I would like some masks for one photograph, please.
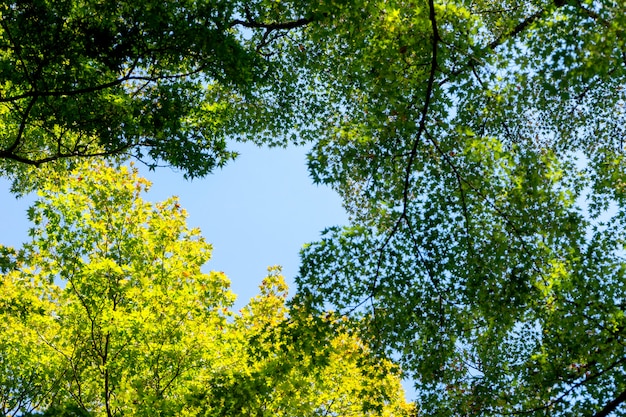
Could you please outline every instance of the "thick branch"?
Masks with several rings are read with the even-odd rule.
[[[523,410],[506,413],[508,415],[514,415],[516,416],[533,414],[539,411],[546,410],[563,401],[574,392],[578,388],[587,384],[591,384],[595,380],[605,375],[624,363],[626,358],[620,358],[609,365],[599,372],[591,375],[572,385],[558,397],[551,400],[541,406]],[[609,409],[607,408],[617,400],[617,399],[610,403],[602,410],[597,414],[591,417],[597,417],[606,416],[616,408],[619,403],[615,404],[613,408]],[[605,411],[604,410],[607,410],[607,414],[599,414]],[[623,392],[618,398],[622,397],[624,394]],[[620,403],[624,401],[623,397]]]
[[[537,21],[546,13],[546,9],[541,9],[523,20],[510,30],[500,35],[486,46],[484,50],[492,52],[497,48],[509,40],[513,39],[526,30],[529,26]],[[475,72],[474,65],[479,61],[475,56],[470,56],[467,63],[466,63],[456,70],[451,73],[450,75],[440,82],[440,85],[447,83],[452,78],[461,74],[463,71],[469,67]]]
[[[314,20],[311,18],[302,18],[294,21],[264,23],[266,22],[258,22],[252,19],[247,20],[243,20],[237,19],[233,20],[230,25],[232,27],[237,25],[252,29],[282,30],[285,30],[299,28],[305,26]]]
[[[96,92],[116,86],[130,79],[129,77],[124,77],[110,82],[95,86],[75,90],[55,91],[33,91],[14,96],[6,97],[0,97],[0,103],[7,102],[11,102],[26,98],[49,97],[58,97],[78,95]]]
[[[508,40],[514,38],[526,29],[533,23],[535,22],[544,14],[545,10],[543,9],[528,17],[518,24],[511,30],[498,36],[495,40],[488,44],[487,48],[492,50],[496,48],[501,45]]]
[[[412,171],[412,166],[417,156],[417,147],[426,128],[426,122],[434,88],[435,77],[438,65],[438,47],[440,39],[437,24],[434,4],[434,0],[429,0],[429,18],[431,22],[432,34],[432,52],[429,77],[427,85],[423,107],[422,108],[418,131],[414,140],[406,169],[403,194],[403,210],[402,217],[406,216],[407,204],[408,204],[409,184]]]
[[[615,399],[610,402],[601,410],[592,417],[605,417],[609,415],[611,413],[622,403],[626,401],[626,391],[623,391],[622,393],[618,395]]]
[[[117,155],[134,146],[139,146],[139,144],[134,145],[127,145],[118,147],[118,148],[107,151],[84,153],[77,152],[65,153],[59,153],[37,159],[33,159],[13,153],[9,150],[0,150],[0,159],[7,159],[37,167],[46,163],[62,159],[74,157],[84,157],[86,158],[91,157],[110,156]]]
[[[431,22],[432,34],[432,51],[429,76],[418,130],[415,136],[407,164],[405,173],[402,203],[402,212],[384,242],[378,250],[379,253],[375,277],[374,281],[371,286],[372,296],[376,291],[382,263],[382,255],[392,238],[397,232],[402,222],[407,220],[407,214],[409,195],[411,173],[413,164],[417,156],[417,148],[426,129],[426,122],[428,115],[429,108],[433,93],[438,62],[438,46],[441,39],[438,30],[434,4],[434,0],[429,0],[429,18]]]
[[[22,139],[23,135],[29,115],[35,104],[37,97],[33,97],[24,111],[22,118],[16,137],[14,141],[11,146],[5,151],[9,153],[13,153],[18,147]]]

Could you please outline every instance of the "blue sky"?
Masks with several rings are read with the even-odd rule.
[[[258,285],[265,276],[268,266],[281,265],[290,286],[290,295],[295,291],[293,280],[298,271],[300,250],[303,244],[317,239],[324,228],[347,223],[347,216],[336,193],[327,187],[313,185],[306,168],[306,148],[299,147],[281,148],[259,148],[251,144],[236,144],[232,147],[241,153],[237,159],[224,168],[203,179],[185,181],[181,173],[164,167],[153,173],[139,165],[140,173],[154,183],[147,198],[154,201],[166,199],[169,195],[177,195],[189,215],[188,223],[192,227],[200,227],[205,237],[213,246],[213,257],[207,266],[209,269],[223,271],[230,277],[234,291],[238,296],[238,306],[245,304],[249,298],[257,294]]]
[[[151,172],[144,165],[136,163],[141,175],[153,182],[152,188],[143,198],[152,201],[161,201],[172,195],[179,196],[181,206],[187,210],[189,227],[200,227],[207,241],[213,244],[213,258],[204,268],[226,272],[232,282],[233,291],[238,295],[237,308],[241,307],[253,296],[257,294],[258,286],[265,275],[268,266],[281,265],[290,286],[290,295],[295,291],[293,280],[298,271],[300,249],[304,243],[316,240],[324,228],[347,223],[347,217],[335,192],[327,187],[313,185],[306,168],[306,148],[296,147],[267,149],[250,144],[233,144],[233,148],[242,154],[227,166],[204,178],[186,181],[181,173],[168,168],[159,168]],[[0,187],[3,203],[0,207],[0,242],[6,245],[18,245],[27,240],[28,223],[25,211],[33,201],[32,197],[17,199],[8,192],[9,182],[0,179]]]

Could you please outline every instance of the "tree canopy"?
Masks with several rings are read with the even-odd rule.
[[[334,305],[342,314],[368,317],[366,331],[386,351],[398,352],[405,367],[415,377],[420,405],[427,415],[625,415],[626,371],[624,364],[624,163],[623,158],[626,52],[624,2],[606,1],[428,1],[359,2],[355,7],[338,9],[317,32],[310,67],[323,68],[316,75],[334,104],[322,115],[330,120],[310,154],[310,168],[315,180],[332,185],[341,193],[353,219],[349,227],[328,229],[322,239],[304,249],[299,288],[303,302],[316,306]]]
[[[321,240],[304,248],[295,306],[319,315],[330,306],[362,328],[363,335],[379,352],[394,353],[416,382],[419,406],[426,415],[626,415],[626,370],[624,356],[626,176],[623,143],[626,132],[626,5],[620,0],[351,0],[223,2],[192,1],[138,6],[123,2],[71,2],[39,0],[2,5],[1,106],[3,172],[23,172],[22,164],[75,156],[124,152],[183,168],[190,175],[202,175],[231,158],[226,139],[250,139],[262,144],[283,144],[293,139],[311,143],[309,166],[313,179],[337,189],[353,219],[348,227],[328,229]]]
[[[288,29],[302,26],[312,19],[308,11],[270,1],[245,1],[215,0],[137,3],[130,1],[29,0],[5,2],[0,6],[0,120],[2,128],[0,136],[0,157],[4,160],[2,170],[11,174],[25,164],[38,165],[60,159],[125,153],[140,158],[150,164],[164,163],[181,168],[190,176],[204,175],[234,157],[226,148],[226,135],[237,135],[254,131],[271,99],[261,94],[275,78],[273,57],[266,49]],[[286,119],[277,112],[272,119],[275,126],[282,126]],[[267,124],[262,130],[274,130]]]
[[[229,282],[223,272],[203,273],[201,267],[209,258],[211,248],[195,229],[186,228],[186,214],[174,198],[153,205],[140,197],[149,184],[133,171],[82,163],[77,174],[50,179],[30,213],[33,222],[32,241],[6,259],[0,290],[0,411],[3,416],[34,415],[103,416],[305,416],[328,415],[357,416],[409,416],[413,407],[405,402],[396,365],[377,357],[358,336],[350,332],[347,322],[328,313],[315,317],[286,308],[287,288],[278,268],[273,268],[261,286],[261,292],[239,314],[232,311],[233,294],[229,290]]]

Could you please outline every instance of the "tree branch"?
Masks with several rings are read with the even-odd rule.
[[[34,96],[30,101],[24,111],[20,125],[15,139],[13,143],[9,147],[5,152],[12,153],[16,150],[20,143],[24,132],[29,115],[38,97]]]
[[[76,152],[64,153],[60,152],[49,156],[36,159],[32,159],[27,157],[16,154],[7,150],[0,150],[0,159],[7,159],[37,167],[46,163],[62,159],[74,157],[91,157],[110,156],[117,155],[132,147],[141,146],[141,144],[129,144],[118,147],[109,151],[91,152]]]
[[[542,9],[529,16],[519,23],[509,31],[503,33],[487,45],[484,49],[493,52],[498,47],[502,45],[507,41],[514,38],[524,31],[532,24],[540,19],[545,13],[547,9]],[[469,56],[469,61],[456,70],[451,72],[448,77],[447,77],[439,83],[441,85],[446,84],[452,78],[461,74],[468,66],[472,68],[472,71],[475,71],[474,66],[474,62],[480,62],[475,56]]]
[[[518,24],[511,30],[502,34],[486,46],[489,49],[493,50],[508,40],[514,38],[526,29],[533,23],[537,21],[545,12],[545,9],[542,9],[537,12],[531,15]]]
[[[402,204],[402,212],[394,224],[383,243],[378,249],[378,260],[374,280],[370,287],[370,298],[374,295],[378,286],[378,279],[380,275],[380,270],[382,266],[382,255],[385,249],[399,229],[402,222],[407,220],[407,211],[409,195],[410,181],[413,164],[417,156],[417,148],[425,129],[427,116],[432,95],[438,62],[437,57],[438,44],[440,40],[437,25],[434,4],[434,0],[429,0],[430,13],[429,16],[431,22],[432,34],[432,52],[429,77],[425,94],[424,104],[422,108],[419,126],[410,152],[405,174],[403,189]],[[367,299],[357,305],[361,306]]]
[[[597,413],[592,416],[594,417],[606,417],[611,413],[622,403],[626,401],[626,391],[621,392],[615,399],[611,401],[601,410]]]
[[[55,91],[33,91],[14,96],[6,97],[0,97],[0,103],[11,102],[26,98],[51,97],[58,97],[69,96],[92,93],[98,91],[113,87],[131,79],[131,77],[123,77],[113,81],[99,85],[75,90]]]
[[[373,282],[370,286],[370,296],[358,305],[356,308],[374,297],[378,287],[378,280],[380,276],[380,270],[382,266],[383,253],[393,237],[398,231],[402,222],[406,222],[410,229],[407,213],[411,173],[413,164],[417,156],[417,148],[426,129],[426,121],[434,89],[436,73],[438,66],[438,46],[441,39],[438,30],[434,4],[434,0],[429,0],[429,18],[431,23],[432,35],[432,51],[429,76],[418,130],[414,139],[406,168],[403,190],[402,203],[402,211],[383,243],[378,250],[378,260]],[[425,265],[428,275],[432,279],[430,270],[426,264]],[[418,246],[416,249],[419,256],[424,261]]]
[[[438,30],[434,5],[434,0],[429,0],[429,18],[431,22],[432,34],[432,52],[429,76],[417,134],[414,140],[407,165],[404,182],[403,197],[403,211],[402,216],[406,216],[407,206],[408,202],[409,184],[412,171],[412,166],[417,156],[417,147],[426,128],[426,121],[428,114],[429,108],[433,93],[435,81],[435,77],[438,66],[438,46],[441,39]]]
[[[284,30],[293,29],[305,26],[315,20],[312,18],[302,18],[297,20],[284,22],[270,22],[272,23],[259,22],[250,18],[247,20],[234,19],[230,24],[230,28],[238,25],[246,28],[253,29],[266,29],[271,31],[274,30]]]

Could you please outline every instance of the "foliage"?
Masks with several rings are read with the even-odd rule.
[[[232,358],[241,358],[237,364],[214,373],[208,381],[213,394],[200,397],[202,415],[228,416],[310,416],[329,415],[352,416],[411,416],[413,406],[405,403],[396,368],[389,360],[373,356],[369,349],[351,330],[352,326],[330,313],[320,317],[305,316],[295,311],[289,312],[285,304],[287,288],[278,269],[270,269],[270,273],[261,286],[261,294],[251,300],[234,322],[234,330],[228,345]]]
[[[282,144],[291,137],[313,143],[308,166],[315,181],[331,185],[340,193],[352,218],[349,227],[328,229],[322,239],[305,248],[295,309],[318,318],[331,305],[359,325],[378,352],[393,352],[415,379],[421,406],[427,415],[626,415],[626,370],[624,356],[626,173],[623,151],[626,121],[626,8],[620,0],[351,0],[222,2],[192,1],[137,6],[126,2],[29,1],[2,5],[1,112],[3,171],[29,181],[32,174],[20,165],[58,158],[126,152],[183,168],[190,176],[204,174],[234,156],[226,150],[226,137],[253,139],[262,144]],[[27,346],[11,354],[23,373],[6,373],[17,398],[33,398],[30,387],[45,386],[22,353],[41,349],[32,323],[6,337]],[[15,310],[34,308],[47,321],[57,293],[31,295],[40,285],[34,278],[10,290],[25,297]],[[31,262],[23,254],[3,250],[0,268],[18,270]],[[194,392],[202,410],[215,410],[216,404]],[[217,385],[245,394],[227,378]],[[40,325],[40,331],[54,329],[55,321]],[[232,403],[228,412],[245,412]],[[62,237],[80,232],[69,227]]]
[[[625,218],[623,141],[625,133],[626,27],[624,2],[610,0],[566,1],[485,1],[389,0],[377,1],[325,2],[328,11],[315,27],[311,26],[298,41],[307,53],[296,66],[308,86],[315,85],[329,101],[316,114],[321,126],[309,160],[313,179],[337,188],[353,218],[349,227],[328,229],[320,240],[305,248],[299,281],[299,302],[312,308],[335,307],[339,313],[365,318],[364,335],[382,350],[398,353],[404,368],[415,377],[419,403],[426,415],[626,415],[626,369],[623,352],[625,323],[624,238]]]
[[[253,132],[251,120],[260,120],[264,112],[276,102],[260,94],[273,79],[274,60],[268,48],[288,30],[300,27],[313,19],[301,7],[264,0],[252,1],[214,0],[163,2],[45,0],[5,1],[0,6],[0,155],[2,172],[20,176],[25,164],[37,165],[61,159],[124,153],[143,159],[151,165],[163,162],[182,169],[190,176],[204,175],[235,157],[226,147],[226,136],[259,133],[268,129],[268,125]],[[289,128],[288,114],[278,110],[271,119],[274,127]]]
[[[234,296],[229,290],[229,281],[222,272],[203,273],[201,268],[210,257],[211,246],[200,236],[199,230],[186,227],[186,214],[175,198],[159,203],[146,202],[140,196],[150,185],[132,169],[117,169],[98,163],[81,163],[74,174],[52,176],[39,192],[40,198],[30,210],[32,241],[16,252],[8,250],[0,293],[0,415],[32,415],[105,416],[205,415],[310,416],[338,412],[342,415],[409,415],[411,408],[404,401],[397,370],[387,359],[376,360],[363,342],[345,326],[335,325],[332,320],[302,316],[302,320],[289,317],[285,302],[287,288],[278,270],[273,270],[263,284],[261,293],[239,315],[231,312]]]

